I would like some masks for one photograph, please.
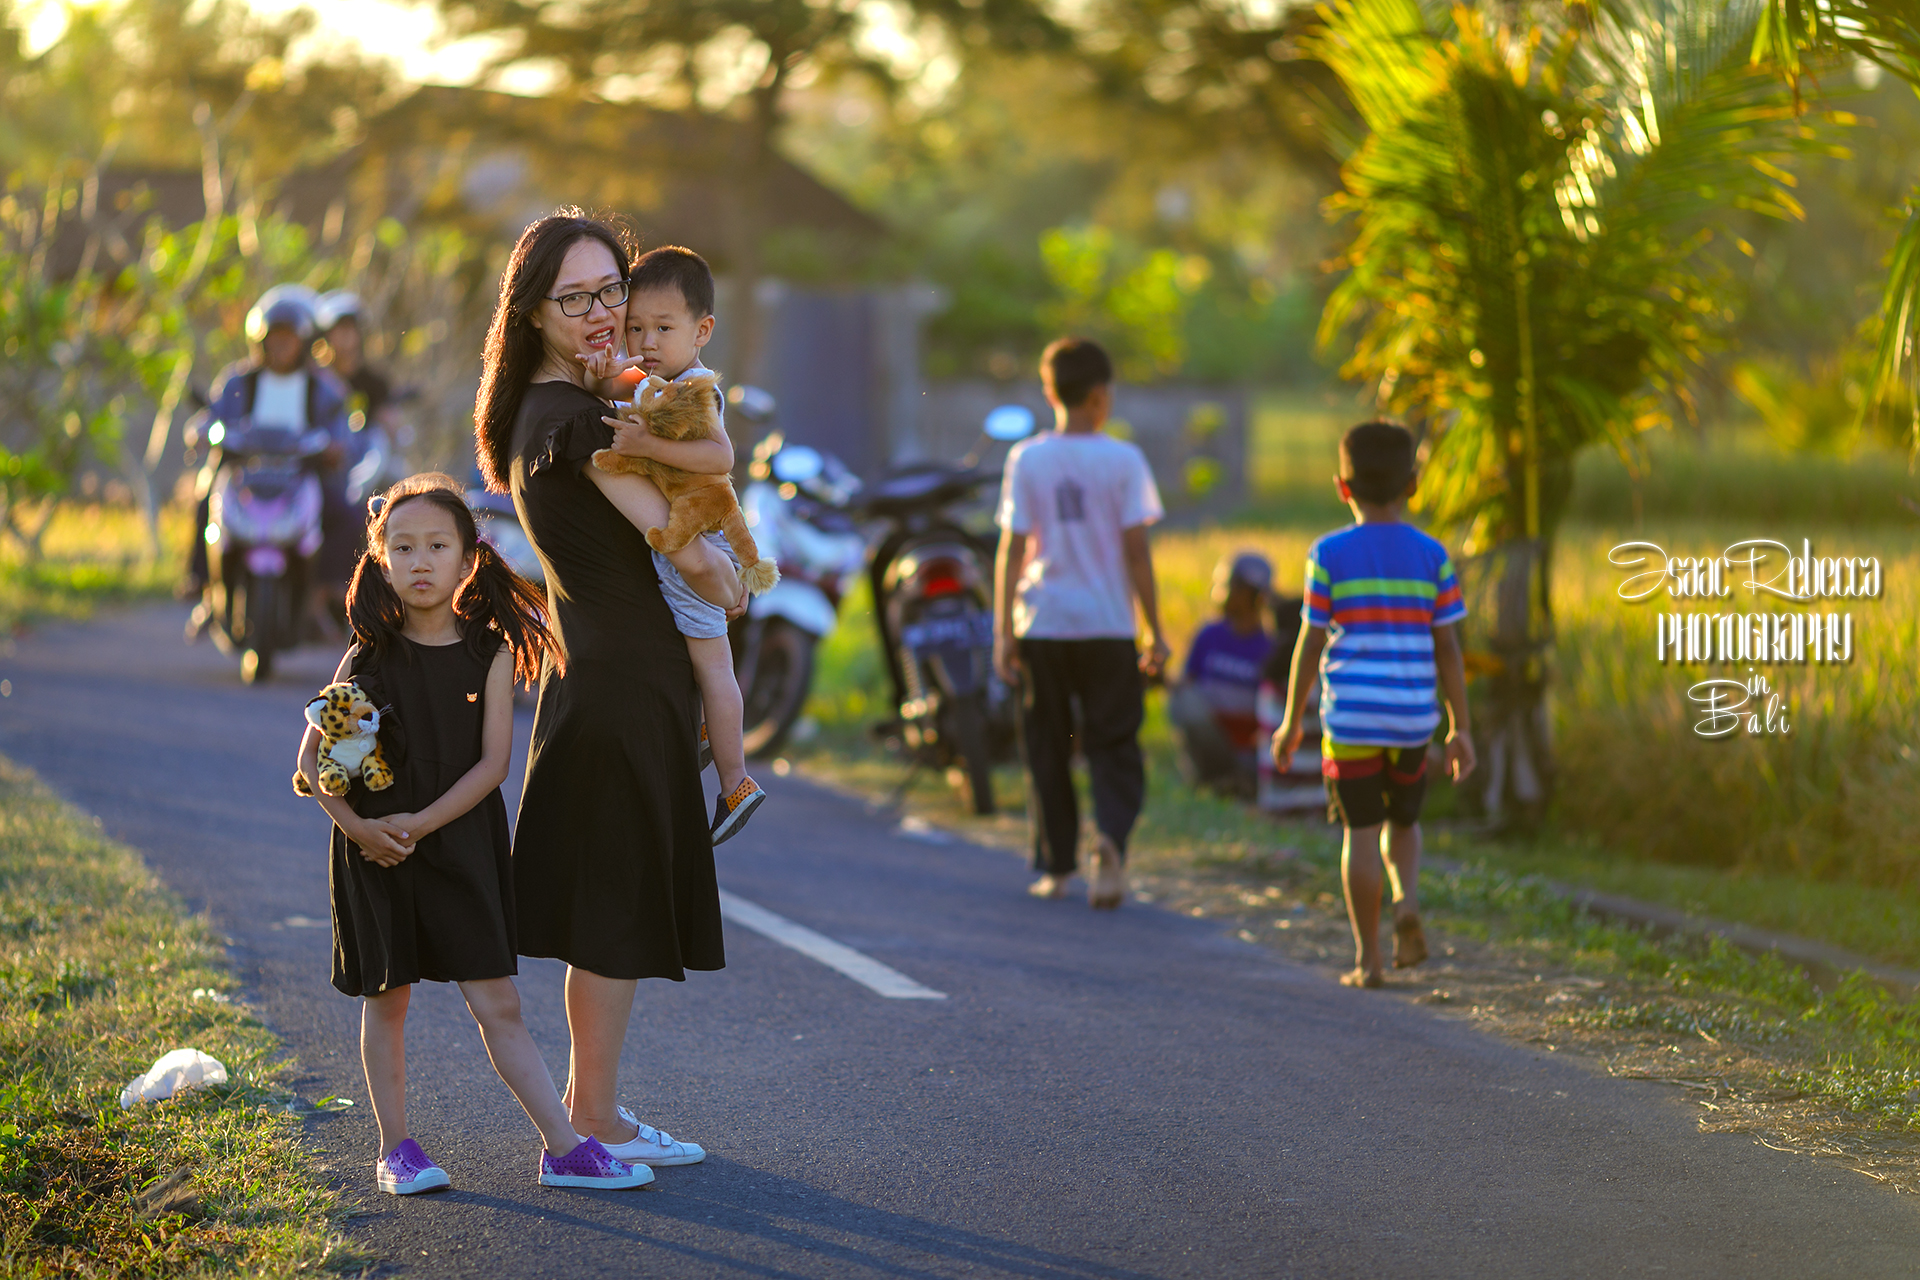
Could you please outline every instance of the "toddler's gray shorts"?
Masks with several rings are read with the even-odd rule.
[[[697,595],[688,585],[676,567],[663,555],[656,551],[652,553],[662,592],[673,614],[677,628],[684,637],[709,639],[726,636],[728,630],[725,610]],[[717,531],[704,535],[705,539],[722,550],[737,569],[739,564],[724,536]]]

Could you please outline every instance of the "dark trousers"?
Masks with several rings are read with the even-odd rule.
[[[1075,640],[1021,639],[1017,649],[1026,674],[1023,684],[1022,743],[1030,779],[1035,870],[1063,875],[1076,871],[1079,810],[1070,768],[1076,742],[1088,765],[1096,826],[1124,856],[1129,835],[1145,799],[1145,769],[1138,737],[1143,718],[1143,686],[1132,639]]]

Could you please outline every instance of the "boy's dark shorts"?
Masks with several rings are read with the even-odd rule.
[[[1328,798],[1328,818],[1349,828],[1371,827],[1387,821],[1406,828],[1418,822],[1426,790],[1428,743],[1413,748],[1361,747],[1330,743],[1339,756],[1323,755],[1322,767]]]

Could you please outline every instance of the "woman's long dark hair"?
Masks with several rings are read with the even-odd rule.
[[[579,240],[590,238],[607,245],[623,278],[629,273],[631,257],[625,234],[571,206],[539,219],[524,231],[515,246],[501,280],[499,296],[484,345],[482,377],[475,408],[476,451],[485,482],[496,493],[508,489],[514,423],[527,388],[545,356],[540,332],[531,322],[533,312],[551,291],[566,253]]]
[[[441,473],[420,473],[397,483],[370,503],[376,507],[367,527],[368,550],[362,554],[347,594],[348,621],[359,645],[381,662],[396,648],[406,621],[405,607],[384,573],[384,531],[394,511],[408,501],[428,501],[452,516],[465,555],[474,555],[474,570],[457,590],[452,603],[464,641],[481,660],[490,660],[502,639],[512,652],[516,682],[531,683],[539,678],[543,657],[552,656],[557,668],[565,666],[561,649],[544,620],[546,601],[543,591],[515,572],[491,545],[479,539],[475,519],[455,480]]]

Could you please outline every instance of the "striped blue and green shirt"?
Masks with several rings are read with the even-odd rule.
[[[1405,523],[1357,524],[1318,539],[1308,553],[1303,616],[1308,625],[1327,628],[1331,637],[1322,657],[1320,715],[1325,736],[1334,743],[1408,748],[1428,742],[1440,722],[1432,630],[1467,616],[1461,591],[1444,545]]]

